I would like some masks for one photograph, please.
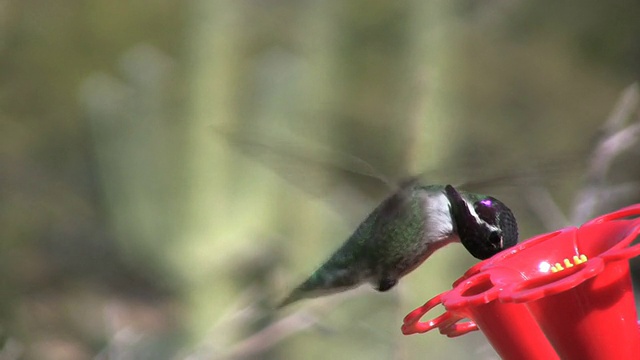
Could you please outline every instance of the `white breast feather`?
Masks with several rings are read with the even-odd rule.
[[[443,192],[439,191],[434,193],[424,193],[424,198],[423,207],[426,216],[425,233],[426,240],[430,242],[438,242],[447,239],[453,233],[452,221],[449,208],[449,201]],[[450,242],[458,239],[449,239]]]

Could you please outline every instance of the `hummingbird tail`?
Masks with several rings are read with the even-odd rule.
[[[354,276],[354,272],[343,269],[337,270],[333,269],[329,271],[325,268],[321,268],[304,282],[292,291],[277,307],[278,309],[302,299],[309,298],[313,298],[332,294],[344,291],[356,287],[362,283],[362,278],[358,276]]]
[[[300,295],[302,295],[297,289],[293,291],[284,299],[276,306],[276,309],[280,309],[292,303],[302,299],[305,297]]]

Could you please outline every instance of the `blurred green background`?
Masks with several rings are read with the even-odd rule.
[[[333,251],[385,194],[313,159],[348,165],[355,156],[394,180],[426,170],[428,180],[462,182],[567,159],[562,171],[541,171],[555,205],[569,217],[594,140],[624,90],[640,76],[640,4],[636,1],[401,1],[251,0],[32,1],[0,0],[0,359],[207,359],[230,358],[273,359],[493,359],[497,355],[479,332],[451,340],[434,333],[404,338],[399,331],[404,315],[444,289],[476,261],[457,244],[441,250],[391,292],[380,295],[368,287],[343,295],[304,302],[278,313],[267,310]],[[568,224],[561,218],[543,219],[518,188],[505,186],[490,193],[510,205],[520,220],[522,238]],[[222,126],[267,147],[238,147],[217,132]],[[618,178],[637,179],[637,150],[619,166]],[[630,198],[598,209],[599,214],[639,200]]]

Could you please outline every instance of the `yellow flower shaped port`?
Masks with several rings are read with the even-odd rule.
[[[563,264],[564,262],[564,267],[559,263],[557,263],[551,267],[550,271],[554,273],[573,267],[575,263],[575,265],[578,265],[587,261],[587,259],[586,255],[582,254],[579,256],[573,256],[573,263],[567,258],[564,259]]]

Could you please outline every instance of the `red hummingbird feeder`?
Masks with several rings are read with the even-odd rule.
[[[497,352],[504,359],[640,359],[640,331],[633,294],[628,260],[640,254],[640,244],[631,245],[640,233],[640,203],[589,221],[578,228],[572,227],[534,237],[473,266],[453,284],[453,288],[438,295],[405,317],[402,332],[406,335],[425,332],[438,328],[441,334],[452,338],[480,329]],[[420,321],[423,316],[438,304],[444,305],[445,313],[429,321]]]

